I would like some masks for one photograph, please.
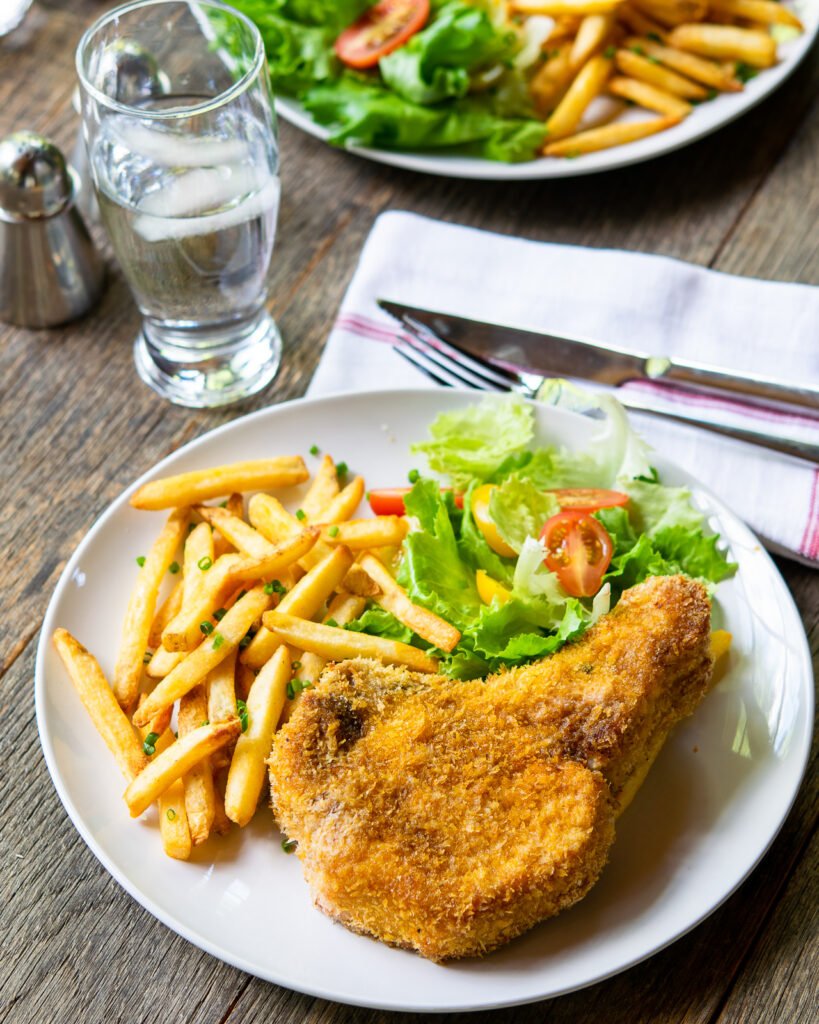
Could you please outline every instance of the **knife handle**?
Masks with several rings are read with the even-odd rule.
[[[752,374],[738,375],[712,367],[655,357],[646,359],[644,368],[646,376],[650,379],[676,383],[694,387],[703,390],[717,391],[723,394],[727,392],[735,399],[739,396],[763,402],[802,408],[819,412],[819,388],[788,385]]]

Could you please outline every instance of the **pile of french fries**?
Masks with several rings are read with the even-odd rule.
[[[138,510],[171,510],[150,551],[136,559],[139,567],[126,612],[121,643],[110,686],[97,660],[67,630],[57,628],[52,639],[84,706],[128,782],[123,799],[134,818],[156,805],[163,848],[170,857],[187,860],[194,846],[251,820],[264,793],[272,738],[328,662],[363,656],[425,672],[435,672],[438,662],[419,647],[344,629],[372,601],[387,609],[433,647],[450,651],[461,637],[454,627],[412,601],[393,577],[408,524],[399,516],[352,518],[365,496],[364,480],[358,475],[343,487],[333,459],[324,454],[312,481],[302,457],[287,457],[223,466],[153,481],[140,488],[130,500]],[[296,512],[290,512],[277,494],[310,482]]]
[[[573,157],[635,141],[674,126],[691,113],[695,104],[714,98],[718,93],[742,91],[745,80],[777,62],[777,43],[770,31],[777,26],[800,32],[804,29],[796,15],[777,0],[509,0],[508,6],[511,16],[548,15],[555,21],[544,49],[545,60],[532,78],[531,89],[536,108],[545,119],[549,137],[543,152],[545,156]],[[608,104],[600,117],[589,126],[589,106],[600,96],[608,96],[660,116],[639,120],[615,120],[622,112],[622,103]]]

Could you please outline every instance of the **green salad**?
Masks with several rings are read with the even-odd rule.
[[[605,395],[595,400],[605,413],[603,425],[586,452],[534,445],[535,427],[533,406],[513,397],[491,398],[457,411],[442,413],[430,427],[428,439],[412,446],[436,477],[414,470],[406,493],[372,491],[369,498],[375,512],[388,500],[401,500],[412,525],[404,541],[397,578],[413,601],[438,615],[461,631],[461,639],[451,652],[434,649],[388,612],[374,604],[346,628],[395,639],[421,647],[440,659],[441,671],[456,678],[473,678],[548,655],[579,635],[617,602],[623,591],[651,576],[684,573],[712,587],[737,571],[718,546],[718,535],[710,533],[687,488],[665,486],[649,463],[648,448],[631,429],[621,405]],[[589,510],[600,500],[608,506]]]
[[[353,67],[349,62],[366,61],[351,44],[339,43],[340,36],[365,12],[374,8],[372,0],[232,0],[234,6],[256,22],[264,41],[275,93],[297,99],[316,122],[329,128],[331,143],[417,151],[456,146],[460,151],[504,162],[532,160],[542,147],[547,134],[542,120],[536,118],[528,88],[529,71],[541,57],[541,47],[549,29],[548,19],[528,19],[521,27],[508,21],[505,3],[494,0],[423,0],[391,0],[402,17],[408,8],[423,8],[423,26],[398,47],[380,57],[372,66]],[[338,50],[345,54],[347,63],[338,57]]]

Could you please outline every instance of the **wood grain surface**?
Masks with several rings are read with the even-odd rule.
[[[35,332],[0,325],[0,543],[4,599],[0,627],[0,908],[4,930],[0,965],[0,1021],[39,1024],[65,1021],[326,1024],[415,1024],[430,1018],[349,1008],[292,993],[247,976],[207,956],[162,926],[120,889],[82,843],[59,802],[42,760],[31,697],[39,625],[62,566],[93,521],[127,484],[180,445],[229,418],[304,393],[364,240],[379,212],[399,208],[528,238],[662,253],[733,273],[819,284],[819,125],[817,49],[786,84],[756,109],[709,139],[641,166],[592,177],[516,185],[442,180],[369,164],[282,126],[283,202],[271,277],[271,307],[285,338],[283,369],[273,388],[237,409],[200,413],[168,406],[138,381],[130,348],[139,317],[113,263],[103,303],[82,321],[61,329]],[[715,915],[664,952],[609,981],[570,996],[514,1010],[455,1016],[475,1024],[587,1024],[808,1022],[818,1010],[816,749],[810,771],[780,836],[752,875]],[[70,152],[78,126],[71,108],[74,49],[83,29],[106,5],[92,0],[49,0],[34,7],[22,29],[0,42],[0,136],[22,126],[44,131]],[[819,644],[819,587],[815,573],[794,563],[779,561],[804,620],[816,661]]]

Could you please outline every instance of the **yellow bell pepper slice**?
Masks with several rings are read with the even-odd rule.
[[[516,557],[517,553],[512,547],[505,542],[491,517],[489,510],[490,498],[495,485],[485,484],[475,489],[472,495],[471,504],[471,510],[474,521],[490,548],[498,554],[505,557]]]
[[[510,591],[500,583],[492,578],[484,570],[476,570],[476,584],[479,595],[481,599],[485,604],[490,605],[495,597],[503,604],[510,599],[511,595]]]

